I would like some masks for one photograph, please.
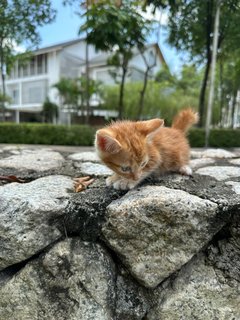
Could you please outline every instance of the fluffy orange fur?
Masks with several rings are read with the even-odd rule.
[[[146,121],[118,121],[102,129],[98,130],[96,134],[95,145],[97,152],[102,162],[112,170],[114,174],[106,180],[107,186],[112,186],[116,189],[132,189],[145,178],[151,174],[161,174],[167,172],[178,172],[188,175],[193,174],[189,165],[189,160],[190,148],[185,135],[188,129],[198,121],[198,115],[191,109],[185,109],[178,114],[174,119],[171,128],[163,127],[164,123],[163,119],[154,119]]]

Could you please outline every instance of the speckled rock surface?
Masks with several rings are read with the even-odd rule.
[[[105,176],[108,176],[112,174],[112,171],[105,166],[101,164],[89,162],[85,162],[81,163],[74,163],[74,165],[75,167],[80,169],[81,172],[85,175]]]
[[[21,151],[15,150],[18,153],[9,157],[4,158],[0,160],[0,168],[12,168],[24,170],[42,171],[46,171],[54,169],[59,169],[63,163],[64,159],[60,153],[53,151],[46,150],[22,150]]]
[[[222,226],[222,224],[216,225],[217,208],[216,204],[207,200],[203,200],[197,197],[180,190],[172,190],[165,187],[155,186],[149,187],[143,187],[139,190],[130,192],[122,198],[111,203],[107,208],[107,221],[103,228],[103,234],[108,245],[121,256],[123,261],[137,279],[147,287],[156,287],[160,282],[179,269],[197,253],[212,237]]]
[[[35,319],[92,320],[150,320],[205,319],[239,320],[240,256],[240,191],[239,150],[210,149],[192,151],[193,177],[188,177],[173,173],[158,177],[149,177],[136,188],[130,191],[119,191],[106,187],[105,179],[111,172],[99,163],[92,149],[65,148],[53,148],[22,146],[0,146],[0,312],[0,319],[29,320]],[[88,175],[96,180],[80,193],[74,193],[73,178]],[[11,182],[11,175],[21,179],[25,183]]]
[[[1,206],[0,217],[0,226],[1,234],[0,239],[1,243],[0,260],[0,270],[6,267],[29,258],[61,237],[61,234],[56,225],[57,219],[64,215],[69,199],[68,189],[73,191],[73,184],[71,178],[64,176],[47,176],[28,183],[22,184],[16,183],[8,184],[4,186],[0,186],[0,202]]]
[[[233,178],[238,178],[240,175],[240,167],[228,166],[206,166],[208,167],[198,169],[196,172],[197,174],[210,176],[220,181],[221,181]]]
[[[0,316],[0,320],[19,319],[36,319],[57,320],[61,319],[82,320],[91,320],[95,319],[104,320],[112,320],[115,312],[114,307],[116,299],[114,289],[115,268],[113,263],[107,252],[98,244],[83,242],[78,239],[69,239],[58,243],[43,256],[28,264],[17,274],[11,279],[2,284],[1,289]]]

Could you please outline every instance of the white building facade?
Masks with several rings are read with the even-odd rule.
[[[59,105],[60,102],[57,90],[53,86],[62,78],[77,78],[84,74],[86,70],[86,43],[84,39],[77,39],[72,41],[67,42],[39,49],[33,52],[31,57],[28,62],[23,65],[16,62],[6,80],[6,87],[7,95],[11,97],[11,103],[6,107],[16,115],[14,117],[16,122],[22,121],[21,114],[40,114],[44,102],[47,97],[53,102]],[[107,65],[107,60],[113,53],[97,51],[92,45],[88,45],[89,77],[95,80],[99,80],[105,84],[111,85],[116,83],[109,71],[114,68]],[[126,81],[142,81],[146,67],[146,63],[138,50],[135,50],[133,57],[129,64],[129,70]],[[155,66],[151,69],[151,76],[154,76],[161,68],[165,61],[161,52],[157,44],[154,44],[146,46],[144,55],[148,64]],[[98,113],[95,107],[94,112]]]

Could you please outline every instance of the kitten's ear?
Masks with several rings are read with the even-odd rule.
[[[100,151],[105,152],[107,152],[112,154],[116,154],[117,153],[122,149],[121,145],[115,138],[111,137],[107,131],[103,129],[96,131],[95,147],[96,146]]]
[[[153,120],[141,121],[136,122],[137,130],[138,130],[146,136],[150,134],[164,125],[164,120],[162,119],[151,119]]]

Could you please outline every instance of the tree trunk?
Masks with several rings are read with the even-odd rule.
[[[206,120],[205,133],[205,146],[208,147],[209,141],[210,128],[212,120],[212,114],[214,95],[215,80],[216,62],[217,58],[218,40],[219,31],[220,11],[220,6],[221,0],[218,0],[216,4],[216,12],[214,24],[213,44],[212,47],[212,61],[211,70],[210,81],[209,96],[208,103]]]
[[[206,54],[207,64],[205,70],[204,77],[202,83],[199,99],[199,114],[200,118],[199,123],[199,127],[203,127],[204,123],[205,103],[205,97],[208,79],[211,63],[211,58],[212,60],[211,53],[211,43],[212,23],[212,17],[213,1],[211,0],[207,0],[207,13],[206,34]]]
[[[0,45],[0,56],[1,72],[2,88],[3,99],[1,107],[2,111],[2,120],[5,121],[5,99],[6,93],[5,76],[5,71],[3,50],[2,43]]]
[[[141,55],[145,63],[146,69],[145,73],[144,74],[144,78],[143,87],[141,91],[140,92],[139,107],[137,115],[137,120],[141,118],[143,109],[144,107],[144,100],[147,87],[148,81],[148,76],[151,69],[156,66],[157,58],[157,52],[156,50],[153,64],[149,65],[147,60],[143,52],[140,50]]]
[[[128,64],[128,60],[125,60],[125,58],[122,58],[126,61],[123,61],[122,68],[122,74],[120,87],[119,96],[118,113],[118,118],[121,119],[123,118],[124,114],[124,92],[125,80],[128,68],[127,69]]]
[[[220,90],[220,127],[224,127],[224,123],[225,107],[224,95],[223,80],[223,63],[221,59],[220,62],[219,74]]]
[[[137,120],[139,120],[141,118],[143,109],[144,107],[144,103],[145,93],[147,88],[148,80],[148,76],[150,69],[150,68],[148,65],[145,73],[144,76],[144,78],[143,87],[141,91],[140,92],[139,106],[137,116]]]
[[[237,104],[237,91],[234,91],[233,94],[233,102],[232,107],[231,122],[231,128],[234,128],[235,126],[235,116]]]

